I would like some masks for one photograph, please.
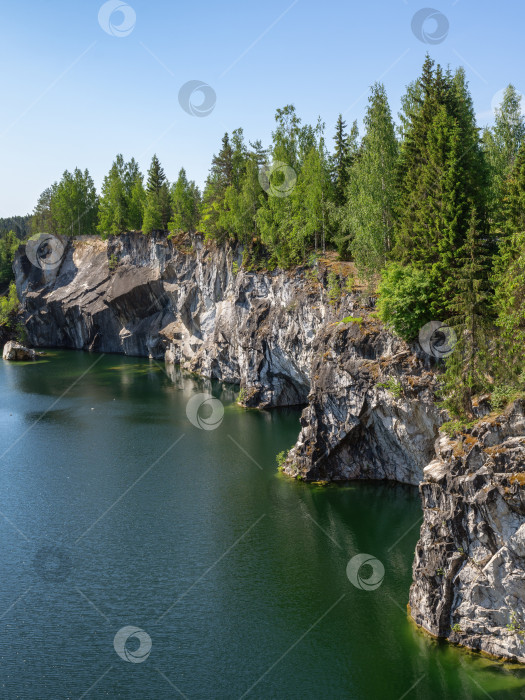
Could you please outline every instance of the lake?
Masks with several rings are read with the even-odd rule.
[[[235,404],[236,388],[203,381],[144,359],[53,350],[35,364],[0,363],[0,536],[2,545],[0,601],[0,698],[123,698],[161,700],[169,698],[342,698],[359,699],[525,698],[525,672],[428,638],[408,620],[406,611],[413,555],[422,511],[417,488],[379,482],[357,482],[340,485],[308,485],[279,474],[275,455],[294,444],[299,431],[299,410],[248,411]]]

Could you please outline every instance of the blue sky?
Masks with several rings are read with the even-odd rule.
[[[19,3],[0,0],[1,71],[0,78],[1,111],[0,116],[0,216],[30,213],[40,192],[60,177],[64,169],[88,168],[98,188],[118,151],[137,158],[144,172],[156,151],[171,181],[182,165],[201,186],[223,133],[242,125],[248,140],[261,138],[266,146],[269,142],[276,108],[292,102],[304,122],[315,122],[320,114],[331,140],[338,112],[343,112],[347,121],[362,120],[369,86],[380,79],[385,84],[393,113],[397,115],[405,85],[418,76],[427,50],[440,64],[465,67],[481,125],[492,122],[492,99],[510,82],[525,93],[523,37],[525,6],[521,3],[474,0],[369,0],[365,2],[334,0],[267,0],[259,2],[237,0],[188,2],[157,0],[128,0],[126,37],[105,32],[98,20],[101,0],[25,0]],[[190,80],[200,80],[214,89],[217,101],[211,115],[201,118],[185,113],[178,101],[179,88]],[[429,6],[447,17],[449,28],[445,38],[435,45],[424,43],[413,34],[410,24],[416,11]],[[116,11],[110,18],[113,27],[121,24],[125,15]],[[437,27],[431,18],[423,26],[428,35]]]

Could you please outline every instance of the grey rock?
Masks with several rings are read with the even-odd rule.
[[[31,361],[36,360],[37,354],[34,349],[30,349],[14,341],[9,341],[4,345],[2,359],[10,361]]]

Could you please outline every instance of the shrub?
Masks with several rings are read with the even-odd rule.
[[[341,287],[339,282],[339,278],[334,272],[330,272],[327,279],[328,285],[328,294],[329,300],[331,304],[335,304],[339,300],[341,296]]]
[[[384,388],[391,392],[395,396],[393,397],[399,398],[402,394],[403,389],[401,384],[397,378],[393,377],[389,377],[384,383],[379,383],[375,386]]]
[[[491,404],[492,408],[499,410],[503,409],[509,403],[514,399],[519,392],[515,389],[509,386],[505,385],[497,385],[493,390],[491,394]]]
[[[379,287],[378,309],[381,320],[405,340],[412,340],[416,338],[421,327],[431,319],[430,305],[435,297],[433,284],[426,273],[410,265],[403,266],[398,263],[392,263],[385,268]]]
[[[15,283],[11,282],[8,293],[0,298],[0,326],[10,326],[14,314],[18,308],[19,302],[17,295]]]
[[[290,450],[284,450],[282,451],[276,455],[276,460],[278,467],[279,471],[282,471],[283,468],[287,458],[288,452]]]

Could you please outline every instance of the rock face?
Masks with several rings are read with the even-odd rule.
[[[431,362],[420,350],[397,339],[375,319],[370,301],[356,294],[342,294],[337,303],[330,303],[325,271],[251,272],[239,268],[242,250],[207,246],[199,236],[173,241],[160,234],[129,233],[104,241],[94,237],[69,241],[60,267],[44,273],[30,264],[22,248],[14,259],[17,287],[31,344],[148,356],[168,362],[168,370],[175,375],[173,363],[204,376],[240,385],[243,404],[257,408],[304,404],[300,434],[283,467],[286,473],[309,480],[388,479],[420,486],[425,516],[414,564],[414,582],[409,596],[413,619],[432,634],[480,650],[525,661],[525,583],[525,466],[525,422],[523,405],[517,404],[506,417],[482,420],[458,441],[439,436],[438,430],[445,418],[434,402],[435,376]]]
[[[416,549],[410,598],[411,615],[416,622],[432,634],[474,649],[525,663],[525,402],[515,402],[502,417],[488,416],[454,440],[443,437],[437,443],[437,457],[424,469],[424,480],[420,486],[424,515],[420,538]]]
[[[61,266],[53,272],[44,272],[30,265],[22,249],[15,259],[17,288],[24,305],[26,329],[32,344],[148,356],[174,363],[205,376],[241,385],[243,404],[259,408],[309,404],[303,416],[300,440],[285,469],[288,473],[310,479],[389,478],[416,485],[421,480],[423,468],[431,458],[441,416],[432,403],[433,376],[424,360],[410,353],[408,346],[387,333],[371,315],[367,299],[344,293],[336,305],[330,304],[324,281],[309,279],[304,270],[265,272],[234,271],[234,263],[241,263],[242,250],[205,246],[199,236],[174,242],[163,235],[130,233],[105,241],[95,238],[69,241]],[[397,397],[379,384],[401,377],[403,394]],[[339,323],[353,314],[359,320]]]
[[[4,345],[2,357],[4,360],[15,361],[31,361],[37,359],[37,353],[32,349],[27,348],[13,341],[9,341]]]
[[[434,374],[425,367],[425,361],[410,350],[406,344],[394,337],[371,317],[361,321],[327,327],[320,332],[314,342],[311,373],[312,387],[308,405],[301,416],[301,432],[295,447],[291,450],[285,471],[292,475],[300,475],[307,480],[326,479],[391,479],[402,483],[417,484],[421,481],[423,468],[434,455],[433,446],[442,417],[434,402]]]

